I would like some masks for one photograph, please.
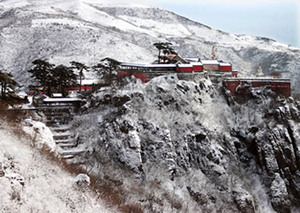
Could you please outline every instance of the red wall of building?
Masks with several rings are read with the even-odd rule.
[[[232,77],[238,77],[238,72],[236,71],[232,71]]]
[[[148,82],[147,81],[147,74],[141,73],[133,73],[133,75],[134,77],[139,79],[144,83]]]
[[[194,65],[193,67],[193,71],[200,72],[198,71],[203,71],[203,66],[198,65]]]
[[[141,73],[128,72],[122,71],[118,71],[117,73],[117,77],[120,78],[133,75],[136,78],[141,79],[142,82],[145,83],[147,82],[147,74]]]
[[[193,71],[193,67],[192,66],[190,67],[178,67],[176,68],[177,72],[192,72]]]
[[[235,96],[237,86],[241,83],[238,81],[228,81],[224,80],[223,83],[223,87],[229,90],[232,96]]]
[[[223,71],[232,71],[232,67],[230,66],[220,66],[220,70]]]
[[[273,81],[275,80],[270,81],[266,80],[267,81],[258,81],[252,80],[251,83],[250,83],[253,88],[265,86],[269,86],[271,90],[277,94],[277,95],[281,95],[285,97],[287,97],[291,96],[291,87],[290,82],[286,81],[280,81],[278,78],[278,81]],[[241,85],[249,84],[249,81],[247,80],[242,80],[238,79],[233,81],[231,80],[224,80],[223,82],[223,86],[230,91],[231,95],[234,96],[236,95],[236,90],[239,85],[243,86]]]

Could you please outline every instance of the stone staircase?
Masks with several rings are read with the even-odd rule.
[[[85,152],[85,150],[79,149],[78,144],[78,137],[73,135],[70,130],[71,126],[70,127],[69,123],[72,119],[72,108],[68,107],[59,107],[51,106],[53,107],[44,108],[43,110],[44,116],[45,114],[46,119],[45,123],[51,130],[53,134],[53,138],[57,146],[61,148],[60,154],[63,159],[71,159],[75,157],[77,155],[81,154]]]

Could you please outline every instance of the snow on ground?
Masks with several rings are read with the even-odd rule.
[[[1,3],[3,7],[7,8],[22,7],[26,6],[30,4],[29,2],[25,0],[26,1],[22,0],[11,0],[9,1],[0,1],[0,3]]]
[[[2,125],[0,131],[0,191],[0,212],[8,212],[12,213],[17,212],[97,212],[111,212],[106,209],[103,203],[94,197],[91,192],[78,190],[74,187],[74,178],[57,165],[50,161],[38,151],[28,145],[29,142],[24,138],[19,138],[8,128]]]
[[[35,140],[36,144],[35,144],[38,148],[42,148],[43,144],[44,146],[45,144],[48,149],[53,152],[57,150],[56,144],[55,143],[53,139],[53,135],[51,131],[44,123],[36,121],[34,121],[30,119],[26,119],[24,122],[25,126],[24,124],[23,130],[28,134]]]
[[[176,116],[181,117],[181,121],[188,124],[192,121],[199,120],[205,127],[219,130],[225,132],[227,127],[226,123],[225,114],[229,109],[224,100],[221,104],[219,102],[215,101],[214,97],[211,97],[212,84],[210,80],[203,79],[201,80],[205,88],[205,92],[201,94],[199,93],[199,89],[197,84],[193,82],[182,81],[178,79],[176,75],[172,75],[168,76],[164,76],[155,78],[150,81],[146,84],[129,85],[137,88],[127,88],[130,90],[138,91],[149,95],[148,105],[142,110],[144,114],[149,116],[150,120],[156,121],[160,121],[160,125],[165,126],[169,126],[170,123],[172,123]],[[153,104],[157,98],[157,91],[156,87],[158,87],[169,95],[178,98],[178,100],[180,96],[182,102],[180,105],[186,104],[185,99],[188,99],[188,103],[186,107],[194,112],[197,112],[197,114],[183,117],[181,112],[177,113],[176,114],[176,110],[166,111],[163,116],[167,116],[162,118],[161,112],[154,107],[153,109],[151,108]],[[178,87],[189,88],[189,91],[178,92]],[[129,91],[123,90],[124,94]]]

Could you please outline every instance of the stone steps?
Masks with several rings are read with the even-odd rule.
[[[85,150],[79,149],[73,149],[69,150],[64,150],[59,154],[64,155],[77,155],[85,152]]]
[[[65,132],[69,130],[70,130],[70,126],[68,125],[60,125],[56,126],[52,126],[50,129],[54,132],[56,133]]]
[[[66,155],[61,157],[64,159],[71,159],[75,157],[74,155]]]
[[[67,144],[74,143],[74,142],[73,138],[67,138],[69,139],[55,140],[55,143],[59,145],[62,144]]]
[[[71,149],[67,150],[64,150],[60,152],[61,157],[64,159],[68,159],[73,158],[77,155],[81,154],[85,152],[85,150]]]
[[[59,144],[60,148],[62,148],[64,150],[71,148],[74,148],[78,145],[74,143],[61,143],[63,144]]]
[[[53,137],[54,141],[61,140],[65,140],[70,138],[70,135],[68,134],[64,135],[63,134],[59,135],[53,135]]]
[[[53,108],[49,108],[42,110],[45,115],[47,120],[46,119],[46,124],[51,130],[53,134],[53,138],[57,146],[61,148],[60,154],[63,159],[71,159],[75,157],[77,155],[81,154],[85,152],[85,150],[79,149],[78,150],[76,140],[72,134],[70,128],[69,122],[70,122],[72,118],[71,113],[69,108],[65,108],[59,107],[61,108],[51,107]]]

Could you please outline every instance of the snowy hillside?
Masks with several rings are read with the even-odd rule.
[[[23,137],[23,139],[19,138],[15,131],[14,133],[1,118],[0,137],[0,199],[0,212],[8,212],[12,213],[27,212],[104,212],[116,212],[107,209],[103,203],[94,194],[87,190],[83,191],[78,188],[74,185],[75,176],[73,177],[59,166],[49,159],[48,159],[44,152],[43,156],[38,149],[32,145],[32,141],[28,140]],[[41,126],[40,130],[47,129]],[[47,140],[49,144],[52,141]],[[36,142],[39,142],[38,137]]]
[[[63,63],[67,65],[72,60],[83,62],[89,65],[94,65],[101,59],[107,56],[114,58],[120,61],[143,62],[150,62],[155,59],[156,51],[152,43],[169,41],[174,44],[174,48],[182,55],[187,57],[198,56],[202,58],[210,58],[212,44],[216,44],[218,51],[217,57],[222,60],[232,62],[234,69],[246,74],[256,73],[259,63],[265,73],[280,72],[286,77],[291,77],[294,91],[300,91],[300,76],[299,72],[300,64],[300,49],[296,48],[265,38],[256,37],[226,33],[192,21],[165,10],[141,5],[125,4],[115,4],[111,1],[81,0],[68,1],[56,0],[47,1],[29,0],[25,1],[19,0],[1,0],[0,5],[0,46],[1,50],[0,57],[0,68],[11,72],[24,84],[29,77],[26,70],[31,66],[31,62],[38,58],[48,59],[55,64]]]

